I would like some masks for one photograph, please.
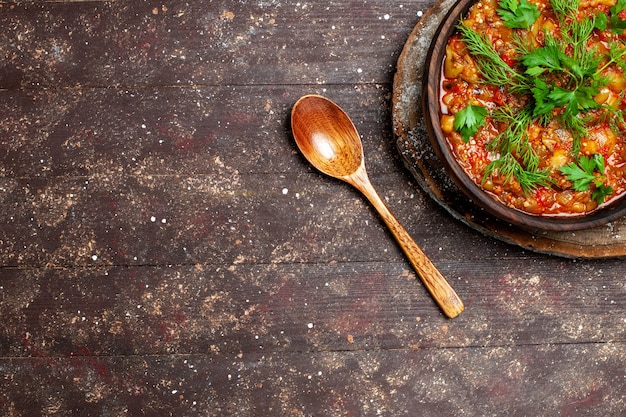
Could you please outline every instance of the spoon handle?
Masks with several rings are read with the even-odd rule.
[[[380,215],[392,233],[426,288],[447,317],[453,318],[459,315],[465,308],[462,300],[428,257],[421,249],[384,203],[370,182],[364,169],[360,169],[350,177],[349,182],[364,194]]]

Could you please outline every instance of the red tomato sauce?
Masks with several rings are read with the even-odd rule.
[[[508,124],[492,117],[494,110],[502,107],[523,108],[533,101],[533,95],[513,93],[504,86],[493,86],[485,83],[476,57],[469,50],[460,32],[449,38],[443,63],[443,74],[441,86],[441,127],[458,162],[470,178],[484,190],[507,206],[535,215],[578,215],[588,213],[621,197],[626,191],[626,123],[623,118],[626,113],[626,77],[623,70],[626,66],[608,62],[608,41],[622,46],[626,36],[611,30],[594,28],[584,47],[597,52],[603,83],[594,91],[593,98],[598,107],[579,111],[577,116],[584,124],[584,133],[575,145],[574,135],[559,119],[565,112],[564,106],[554,108],[551,113],[552,119],[547,123],[537,119],[527,126],[525,133],[528,143],[539,159],[537,169],[549,175],[549,182],[525,190],[515,176],[506,176],[498,170],[488,171],[490,164],[502,156],[502,150],[491,146]],[[534,48],[544,47],[549,34],[559,33],[561,22],[547,0],[529,0],[541,12],[536,21],[527,29],[513,29],[506,27],[497,11],[499,6],[497,0],[482,0],[475,3],[463,20],[463,24],[486,37],[505,63],[519,70],[521,54],[511,41],[521,38]],[[587,190],[577,190],[575,184],[561,169],[579,162],[581,157],[594,158],[600,154],[604,163],[604,173],[597,169],[593,174],[598,180],[592,182]],[[489,112],[482,125],[467,141],[454,127],[455,115],[470,104],[485,107]],[[578,11],[578,17],[593,16],[599,13],[609,14],[616,0],[581,0]],[[546,75],[550,87],[565,85],[566,80],[556,75]],[[612,191],[601,200],[593,195],[601,183]],[[512,156],[521,161],[522,157],[513,151]]]

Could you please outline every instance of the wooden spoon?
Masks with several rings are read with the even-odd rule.
[[[299,99],[293,107],[291,115],[291,126],[297,145],[302,153],[312,165],[325,174],[347,182],[364,194],[380,215],[394,236],[425,286],[446,316],[454,318],[464,310],[463,302],[446,280],[385,205],[371,184],[365,169],[363,150],[358,132],[347,114],[333,102],[319,95],[307,95]]]

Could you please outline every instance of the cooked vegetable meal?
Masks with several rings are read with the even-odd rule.
[[[626,190],[626,0],[480,0],[473,5],[447,43],[441,88],[441,127],[460,165],[473,181],[506,205],[536,215],[578,215],[587,213],[620,197]]]

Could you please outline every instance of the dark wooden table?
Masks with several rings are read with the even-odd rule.
[[[0,416],[624,416],[626,404],[626,264],[623,259],[577,260],[538,254],[484,236],[454,219],[427,196],[405,169],[397,152],[391,126],[392,79],[403,43],[432,1],[150,1],[0,1],[0,318]],[[289,127],[290,106],[305,93],[320,93],[334,100],[351,115],[362,137],[371,180],[392,210],[463,297],[467,310],[455,320],[444,319],[377,216],[360,195],[349,186],[315,172],[297,151]]]

